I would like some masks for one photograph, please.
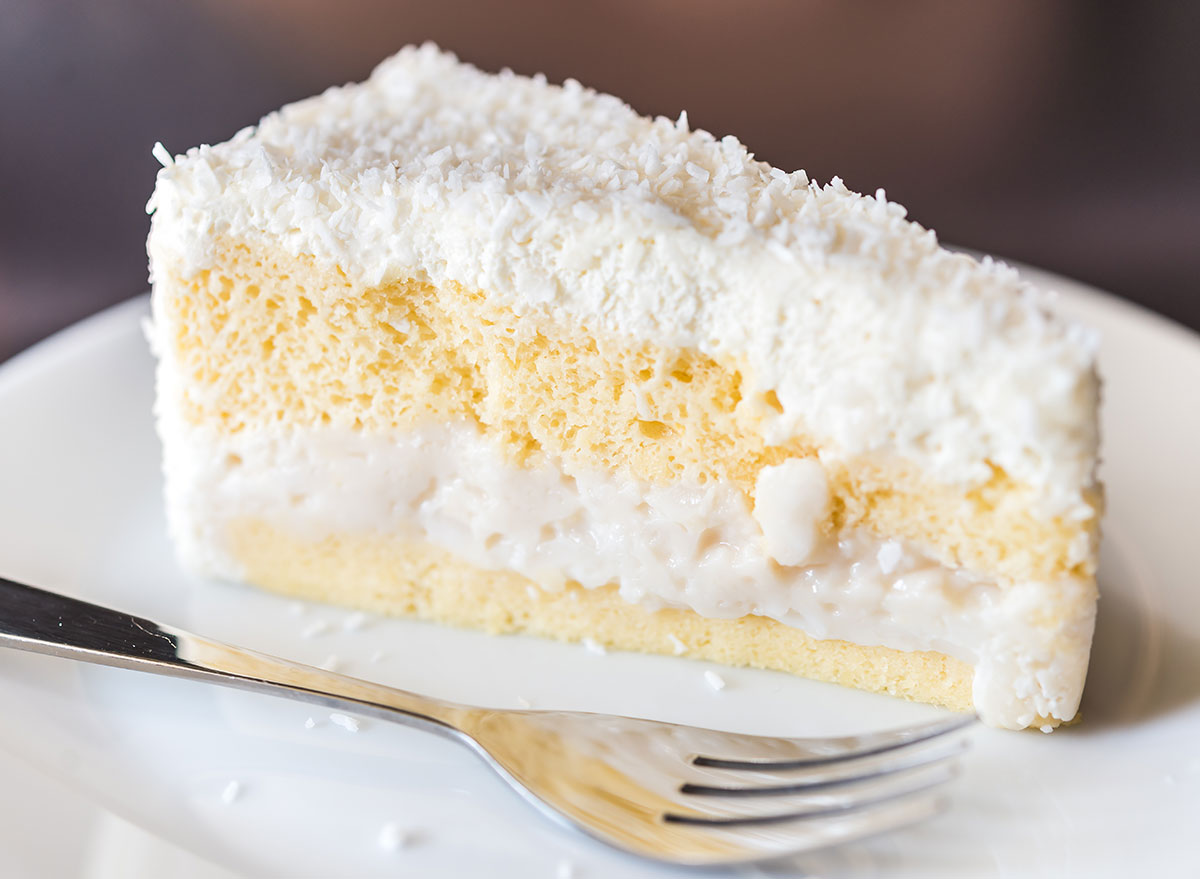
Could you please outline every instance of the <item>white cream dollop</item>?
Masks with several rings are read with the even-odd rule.
[[[815,458],[791,458],[778,465],[764,467],[757,476],[753,515],[762,531],[766,553],[782,566],[799,566],[810,560],[821,536],[820,529],[826,518],[830,499],[828,481],[825,470]]]

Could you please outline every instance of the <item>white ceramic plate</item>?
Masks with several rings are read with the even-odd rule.
[[[138,325],[147,305],[139,298],[70,329],[0,367],[0,572],[243,645],[318,664],[335,654],[346,672],[454,700],[515,707],[522,698],[537,707],[619,712],[749,732],[804,735],[879,729],[937,715],[934,709],[765,672],[722,669],[729,686],[716,693],[703,680],[704,665],[675,658],[592,654],[579,647],[459,631],[414,622],[375,620],[358,629],[343,629],[347,611],[292,602],[240,587],[191,582],[175,568],[162,525],[157,441],[151,424],[152,363]],[[1200,339],[1173,324],[1068,281],[1038,275],[1035,280],[1064,292],[1062,307],[1103,332],[1105,466],[1110,502],[1102,564],[1103,599],[1082,725],[1052,735],[979,730],[949,813],[927,824],[851,847],[743,871],[744,875],[919,876],[1078,876],[1175,875],[1200,869],[1200,612],[1193,505],[1200,492]],[[351,734],[308,706],[195,684],[4,651],[0,653],[0,744],[144,828],[241,874],[303,876],[666,876],[683,874],[622,856],[550,824],[503,787],[473,756],[450,742],[372,721]],[[392,852],[377,844],[382,826],[394,822],[411,834],[410,845]],[[221,796],[232,780],[242,792],[231,804]],[[330,624],[328,633],[311,634],[317,620]]]

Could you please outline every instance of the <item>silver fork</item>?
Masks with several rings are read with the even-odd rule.
[[[676,864],[705,865],[759,861],[858,839],[927,818],[945,806],[941,788],[954,774],[966,741],[961,734],[976,718],[961,716],[900,730],[842,738],[792,739],[728,733],[648,720],[576,712],[484,709],[446,702],[231,646],[118,611],[0,578],[0,645],[96,663],[221,684],[298,699],[441,733],[468,745],[527,800],[548,816],[629,853]]]

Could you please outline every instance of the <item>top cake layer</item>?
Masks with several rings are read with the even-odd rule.
[[[1037,491],[1034,506],[1042,515],[1084,519],[1094,514],[1084,491],[1092,485],[1096,454],[1094,340],[1089,333],[1048,316],[1037,293],[1006,267],[941,250],[933,233],[905,220],[902,206],[849,192],[838,179],[823,187],[755,160],[736,139],[687,130],[686,120],[644,119],[618,100],[569,82],[561,87],[507,73],[492,77],[428,46],[404,50],[378,67],[369,80],[288,106],[218,147],[198,147],[175,159],[158,150],[164,163],[150,207],[155,212],[150,242],[152,272],[187,277],[212,266],[222,241],[266,239],[293,255],[310,254],[367,287],[406,277],[480,290],[506,306],[661,344],[695,348],[744,370],[748,393],[773,394],[764,410],[768,437],[777,443],[799,434],[821,441],[827,455],[893,454],[914,462],[933,480],[970,489],[1002,472]]]

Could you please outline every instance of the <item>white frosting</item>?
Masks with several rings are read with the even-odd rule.
[[[774,391],[783,410],[769,430],[773,442],[803,430],[840,456],[880,450],[905,456],[943,483],[971,486],[987,481],[996,466],[1037,489],[1044,513],[1091,516],[1080,489],[1092,483],[1097,443],[1093,336],[1048,317],[1036,294],[1007,267],[946,252],[895,203],[849,192],[838,179],[824,187],[756,161],[735,138],[688,130],[686,123],[642,118],[618,100],[568,81],[562,88],[507,73],[491,77],[428,46],[404,51],[380,65],[370,79],[287,107],[218,147],[202,146],[165,163],[149,208],[155,212],[149,246],[155,283],[169,274],[188,276],[213,264],[215,243],[222,237],[265,239],[293,254],[310,254],[366,285],[409,276],[477,288],[519,312],[536,309],[599,329],[737,358],[745,367],[749,393]]]
[[[480,567],[520,572],[552,592],[573,579],[589,589],[617,582],[622,598],[651,607],[683,607],[714,618],[766,615],[815,636],[911,650],[938,650],[977,665],[975,700],[982,716],[995,725],[1024,726],[1037,715],[1073,717],[1086,668],[1092,606],[1084,584],[1016,584],[1004,589],[964,573],[947,571],[904,544],[852,534],[833,540],[817,538],[824,478],[816,462],[783,465],[759,483],[780,504],[791,487],[799,487],[812,503],[785,505],[786,527],[774,522],[764,533],[739,493],[718,484],[659,486],[627,482],[599,473],[565,474],[549,464],[536,469],[514,468],[475,428],[438,426],[390,438],[327,429],[317,432],[243,432],[225,437],[205,428],[176,432],[168,444],[168,503],[176,542],[187,565],[203,573],[241,580],[243,572],[223,544],[231,520],[259,517],[303,540],[317,540],[331,533],[394,536],[433,543]],[[793,528],[801,540],[784,539]]]

